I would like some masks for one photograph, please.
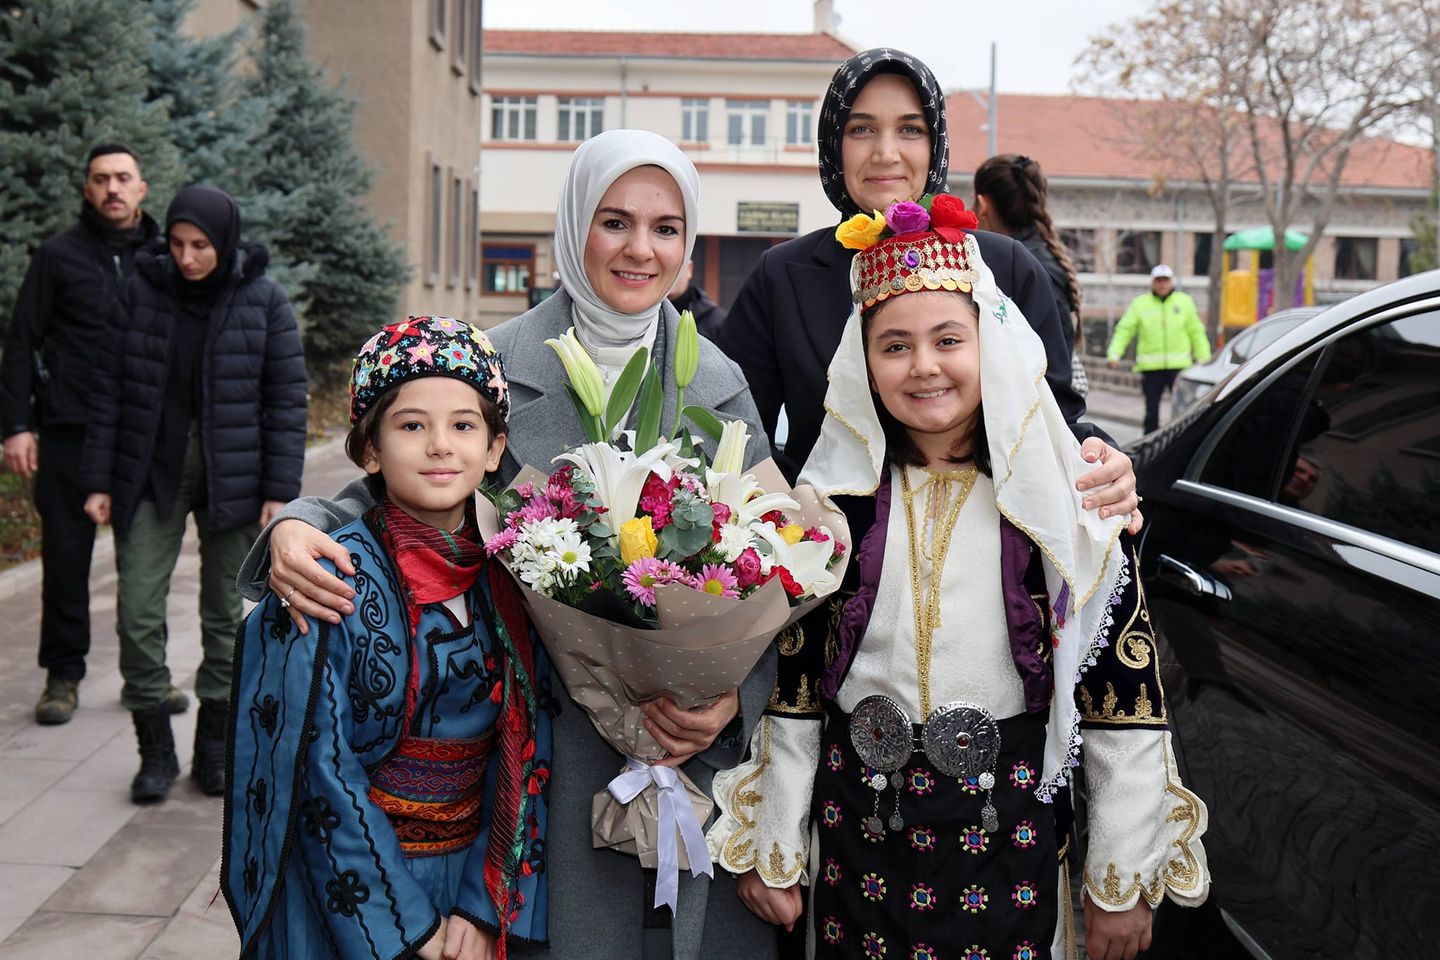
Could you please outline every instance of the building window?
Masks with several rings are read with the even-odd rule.
[[[444,50],[447,28],[447,8],[450,0],[429,0],[429,39],[436,49]]]
[[[1211,259],[1214,254],[1216,236],[1212,233],[1197,233],[1192,235],[1193,245],[1192,272],[1194,276],[1208,276],[1211,265]]]
[[[477,277],[478,263],[477,251],[478,231],[477,219],[479,198],[478,191],[470,180],[466,180],[465,228],[465,263],[464,270],[466,291],[473,289]]]
[[[786,110],[786,145],[812,145],[814,141],[814,101],[787,101]]]
[[[1399,243],[1398,277],[1405,277],[1421,271],[1423,264],[1417,263],[1421,253],[1420,242],[1415,238],[1402,238]]]
[[[708,124],[709,100],[701,98],[682,98],[682,142],[703,143],[709,140]]]
[[[524,295],[528,292],[533,274],[535,249],[533,245],[513,244],[483,244],[482,249],[481,274],[482,290],[485,294]]]
[[[468,55],[468,63],[467,68],[470,93],[478,97],[481,93],[481,55],[483,34],[482,29],[481,5],[484,0],[463,0],[469,5],[469,25],[470,35],[467,43]]]
[[[770,107],[769,101],[727,100],[727,142],[733,146],[761,146],[766,143],[767,123]]]
[[[1160,231],[1120,231],[1117,240],[1115,272],[1121,274],[1148,274],[1152,268],[1160,262],[1161,236]]]
[[[1375,280],[1377,276],[1376,270],[1378,242],[1376,238],[1336,237],[1335,243],[1334,278],[1346,280]]]
[[[502,96],[493,98],[491,137],[495,140],[522,140],[533,141],[537,139],[537,96]]]
[[[428,158],[428,167],[426,209],[427,220],[425,236],[424,269],[426,285],[432,286],[438,283],[442,259],[441,252],[443,236],[444,202],[443,204],[444,176],[442,167],[433,155]]]
[[[452,170],[449,195],[450,202],[448,240],[448,254],[446,276],[447,286],[454,288],[461,279],[463,244],[462,230],[464,221],[464,212],[463,208],[465,196],[463,182],[460,177],[454,175]]]
[[[583,141],[603,131],[603,111],[604,99],[597,97],[558,97],[558,110],[557,139],[561,141]]]
[[[1094,273],[1096,261],[1096,230],[1088,228],[1059,228],[1058,235],[1061,244],[1065,248],[1077,273]]]
[[[453,22],[454,26],[454,40],[452,46],[452,69],[457,74],[463,74],[467,64],[468,48],[470,33],[468,20],[469,10],[469,0],[454,0]]]

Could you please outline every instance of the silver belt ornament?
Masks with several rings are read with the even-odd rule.
[[[860,759],[875,771],[868,783],[876,792],[872,814],[863,821],[863,828],[873,836],[882,836],[886,825],[896,833],[905,827],[899,809],[903,777],[897,775],[918,747],[941,774],[959,779],[974,777],[987,794],[980,823],[984,832],[993,833],[999,830],[998,814],[993,804],[994,766],[1002,743],[997,721],[990,712],[972,702],[954,701],[935,708],[925,721],[918,741],[914,738],[910,717],[894,699],[874,694],[859,701],[850,716],[851,743]],[[887,825],[879,817],[880,794],[890,785],[895,789],[895,803]]]

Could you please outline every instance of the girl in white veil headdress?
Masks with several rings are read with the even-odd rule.
[[[715,779],[715,795],[723,814],[709,835],[713,855],[740,879],[741,898],[762,918],[789,925],[800,910],[800,882],[810,887],[813,954],[1027,958],[1074,955],[1066,874],[1070,771],[1083,760],[1089,795],[1089,843],[1084,871],[1087,943],[1094,954],[1130,957],[1149,943],[1151,909],[1167,894],[1186,905],[1203,901],[1210,882],[1202,846],[1205,805],[1181,784],[1170,748],[1154,640],[1122,516],[1103,520],[1083,508],[1074,483],[1088,467],[1045,382],[1045,350],[1015,304],[999,292],[972,236],[973,217],[955,197],[940,196],[843,223],[836,236],[859,251],[851,267],[854,308],[831,366],[822,433],[800,477],[823,495],[872,501],[876,520],[858,550],[859,590],[824,643],[811,643],[807,670],[755,731],[750,762]]]

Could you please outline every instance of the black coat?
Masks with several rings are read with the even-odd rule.
[[[289,300],[281,286],[264,272],[268,256],[262,247],[242,245],[235,258],[230,281],[211,308],[199,370],[200,389],[199,426],[211,527],[219,533],[257,522],[264,500],[286,501],[298,497],[303,467],[306,427],[306,374],[300,338]],[[168,372],[171,331],[177,315],[176,269],[170,256],[158,245],[144,249],[136,257],[136,274],[126,282],[106,329],[90,405],[90,420],[81,467],[81,480],[87,490],[112,494],[112,522],[120,535],[125,534],[143,495],[154,458]]]
[[[102,220],[86,202],[76,224],[44,240],[33,257],[17,297],[0,364],[0,431],[6,437],[45,425],[83,425],[88,420],[88,398],[101,335],[123,279],[133,272],[134,250],[160,233],[155,220],[144,214],[134,237],[113,248]]]
[[[828,369],[852,309],[849,275],[853,253],[834,240],[834,227],[828,227],[766,249],[730,309],[718,344],[744,371],[765,428],[773,438],[780,407],[785,407],[790,432],[784,450],[774,452],[778,463],[792,483],[820,435]],[[1012,238],[977,230],[975,235],[983,258],[995,276],[999,289],[1015,301],[1045,344],[1048,363],[1047,379],[1064,415],[1078,437],[1106,436],[1092,425],[1078,423],[1086,404],[1070,387],[1071,359],[1048,276],[1034,257]]]

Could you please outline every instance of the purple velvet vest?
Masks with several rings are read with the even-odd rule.
[[[1027,713],[1042,713],[1048,709],[1053,686],[1051,661],[1042,655],[1048,644],[1048,605],[1042,609],[1030,596],[1045,593],[1043,570],[1039,555],[1027,537],[1002,516],[1001,523],[1001,581],[1012,656],[1023,684]],[[838,627],[837,652],[834,661],[826,666],[820,685],[820,696],[828,702],[834,699],[849,670],[872,616],[886,552],[887,530],[892,498],[890,473],[887,468],[875,495],[875,521],[862,538],[856,558],[861,582],[856,595],[847,602]]]

